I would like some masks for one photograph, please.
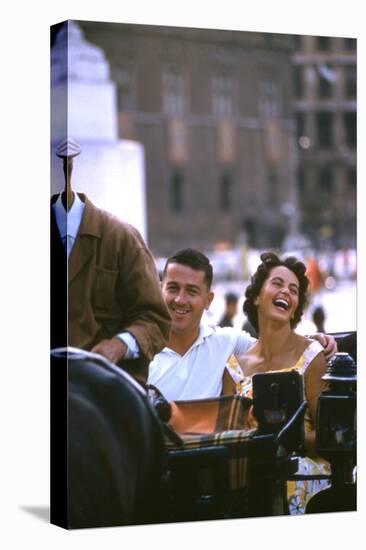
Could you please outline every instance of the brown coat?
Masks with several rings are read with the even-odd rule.
[[[95,207],[85,195],[79,194],[86,204],[77,237],[69,258],[68,273],[68,345],[89,350],[104,338],[110,338],[123,331],[129,332],[136,338],[143,356],[149,360],[165,346],[170,327],[170,317],[162,297],[160,285],[154,261],[142,238],[136,229],[107,212]]]

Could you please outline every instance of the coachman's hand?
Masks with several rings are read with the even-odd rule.
[[[127,351],[127,347],[125,343],[120,339],[116,337],[112,337],[111,339],[107,339],[103,340],[93,347],[92,352],[97,353],[105,357],[111,362],[115,364],[119,362],[125,355]]]

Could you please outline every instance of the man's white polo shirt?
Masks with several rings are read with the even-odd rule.
[[[149,367],[148,383],[157,387],[168,401],[197,399],[220,396],[222,388],[222,379],[227,360],[233,354],[237,356],[245,352],[255,341],[248,333],[229,327],[212,327],[201,321],[199,337],[183,356],[167,347],[155,356]]]

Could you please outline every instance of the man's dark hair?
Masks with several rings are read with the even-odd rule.
[[[291,328],[295,328],[301,319],[305,307],[307,303],[307,292],[309,281],[305,274],[306,270],[306,266],[295,257],[290,256],[284,259],[280,259],[277,255],[271,252],[266,252],[260,255],[261,263],[251,278],[251,282],[246,289],[245,294],[245,300],[243,306],[243,310],[250,322],[258,333],[258,328],[257,307],[254,302],[269,274],[272,268],[279,266],[284,266],[294,273],[299,282],[299,302],[293,318],[290,322]]]
[[[199,251],[195,249],[190,248],[186,248],[179,251],[167,259],[163,272],[163,281],[166,274],[166,271],[169,264],[175,263],[183,265],[189,267],[194,270],[199,271],[203,271],[205,275],[205,282],[209,290],[212,284],[213,276],[213,269],[211,264],[208,258],[204,254]]]
[[[226,294],[225,295],[225,300],[226,304],[236,304],[238,301],[238,297],[235,293],[229,292]]]

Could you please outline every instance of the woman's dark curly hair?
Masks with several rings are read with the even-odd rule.
[[[307,292],[309,281],[305,274],[306,270],[306,266],[295,257],[288,257],[284,259],[280,259],[277,255],[271,252],[266,252],[261,254],[260,258],[262,263],[258,267],[256,271],[251,278],[251,282],[246,289],[245,294],[245,300],[243,306],[243,310],[248,319],[258,333],[257,307],[254,302],[260,291],[272,268],[279,266],[284,266],[294,273],[299,282],[299,302],[293,318],[290,323],[291,328],[295,328],[301,319],[305,307],[307,303]]]

